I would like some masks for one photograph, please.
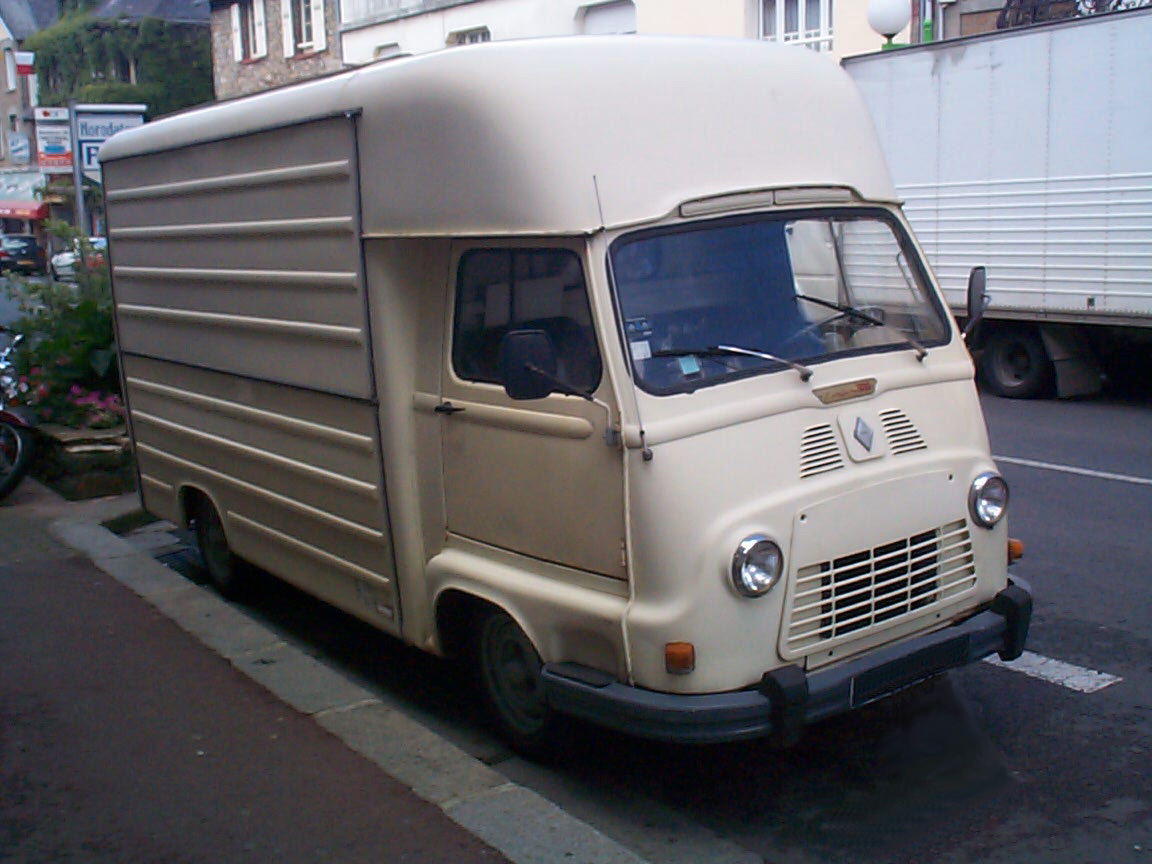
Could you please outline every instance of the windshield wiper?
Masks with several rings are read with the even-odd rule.
[[[803,382],[807,382],[813,375],[813,370],[797,362],[762,351],[735,346],[718,345],[710,349],[719,352],[753,357],[776,362],[787,366],[797,372]]]
[[[802,381],[806,382],[811,378],[813,373],[811,369],[796,362],[762,351],[735,346],[718,345],[703,348],[685,349],[666,349],[653,351],[653,357],[676,357],[695,356],[706,357],[714,359],[723,356],[744,356],[771,361],[787,366],[798,372]]]
[[[882,327],[886,326],[885,321],[856,307],[802,294],[797,294],[795,299],[807,301],[836,311],[844,316],[864,321],[873,325]],[[919,342],[906,334],[901,334],[904,342],[916,352],[918,361],[922,361],[927,354],[926,348]]]

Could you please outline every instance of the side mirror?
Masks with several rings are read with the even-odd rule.
[[[512,400],[524,401],[544,398],[556,390],[556,378],[557,362],[555,349],[548,335],[543,330],[516,330],[503,335],[500,345],[500,364],[505,391]]]
[[[964,328],[963,335],[966,339],[979,322],[989,301],[986,291],[987,281],[986,267],[982,266],[972,268],[969,276],[967,290],[967,321]]]

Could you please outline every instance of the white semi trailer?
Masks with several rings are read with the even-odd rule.
[[[870,108],[905,209],[952,307],[962,309],[967,276],[973,264],[987,264],[990,304],[974,342],[983,383],[992,391],[1004,396],[1078,395],[1099,390],[1103,373],[1134,343],[1152,342],[1152,112],[1146,91],[1152,75],[1152,8],[1015,29],[853,58],[843,61]]]

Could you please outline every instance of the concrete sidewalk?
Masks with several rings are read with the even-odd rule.
[[[629,850],[441,738],[375,693],[287,643],[267,627],[108,531],[100,523],[138,509],[135,495],[71,503],[28,480],[0,508],[0,667],[5,669],[0,690],[25,702],[0,730],[0,849],[28,852],[22,860],[118,860],[134,837],[154,852],[132,860],[200,860],[413,861],[642,864]],[[58,776],[9,776],[27,762],[38,741],[46,753],[59,751],[59,742],[38,738],[37,704],[89,706],[67,722],[89,736],[77,761],[48,756],[40,767]],[[113,791],[134,801],[142,816],[124,812],[115,799],[70,813],[65,806],[54,826],[21,795],[29,783],[62,795]],[[117,815],[120,836],[102,835],[112,854],[70,858],[57,853],[83,849],[83,826],[97,826],[101,805]],[[166,749],[176,735],[197,725],[216,729],[213,748],[193,748],[195,773]],[[251,823],[276,826],[275,839],[232,825],[238,813],[262,815]],[[290,746],[251,733],[269,727],[292,737]],[[212,853],[204,840],[212,836],[232,845]],[[133,789],[157,785],[163,789],[135,800]],[[84,790],[73,785],[101,777],[99,789]],[[188,831],[184,844],[168,831]]]

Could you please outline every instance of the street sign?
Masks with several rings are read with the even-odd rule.
[[[144,105],[110,104],[108,105],[77,105],[78,154],[82,170],[86,176],[97,182],[101,182],[101,172],[97,155],[102,144],[113,135],[125,129],[134,128],[143,124]]]
[[[73,172],[73,154],[77,156],[83,174],[93,181],[101,182],[101,173],[97,155],[103,143],[119,131],[142,125],[146,104],[76,104],[76,148],[72,147],[69,108],[35,108],[37,159],[43,173],[63,174]]]
[[[37,160],[41,170],[45,173],[65,174],[72,172],[72,153],[69,123],[69,112],[67,108],[53,108],[35,107],[34,114],[36,128]]]

